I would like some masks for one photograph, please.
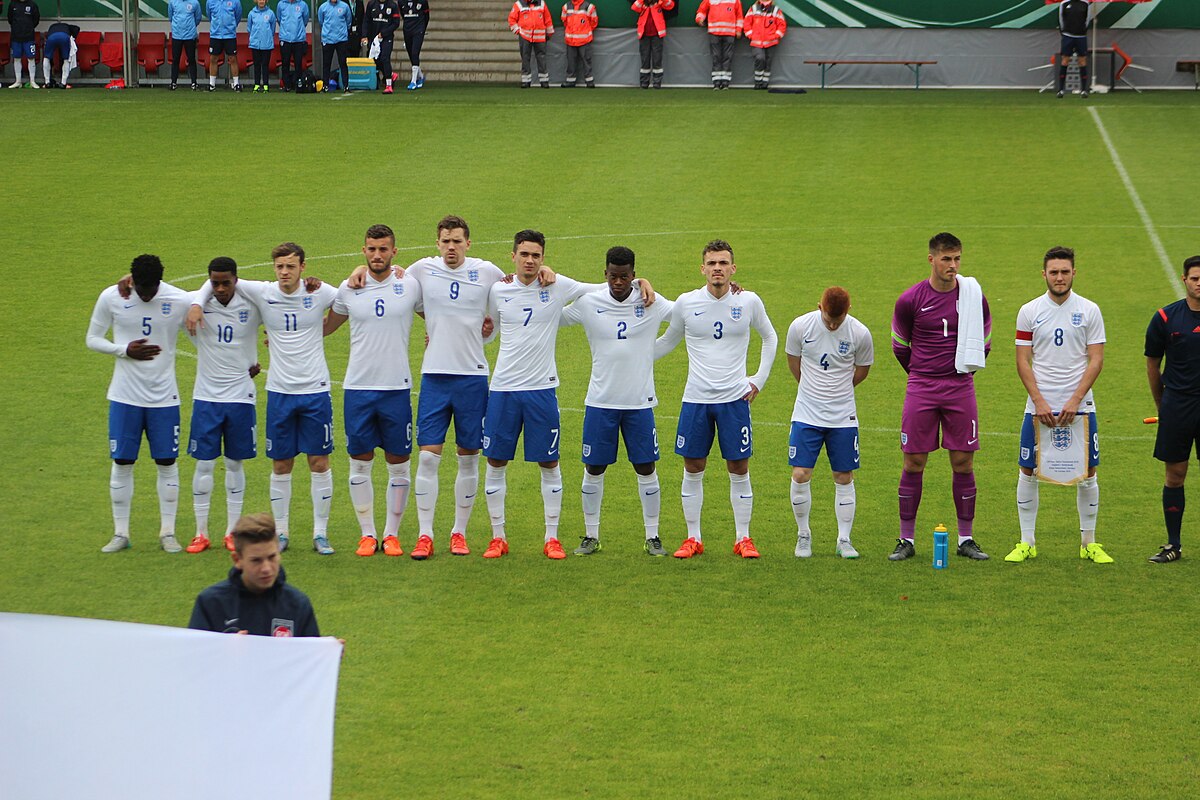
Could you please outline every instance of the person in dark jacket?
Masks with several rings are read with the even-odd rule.
[[[35,0],[12,0],[9,6],[7,16],[11,31],[11,53],[15,78],[9,89],[22,88],[22,60],[27,61],[29,73],[29,87],[40,88],[35,79],[36,67],[35,31],[40,21],[40,10]]]
[[[380,79],[385,85],[384,94],[392,94],[394,74],[391,65],[391,57],[395,32],[400,26],[401,16],[397,0],[370,0],[366,6],[362,27],[361,46],[371,48],[370,52],[374,52],[375,45],[378,44],[378,54],[373,56]]]
[[[400,0],[403,23],[403,34],[406,51],[411,64],[412,76],[406,90],[415,90],[423,88],[425,77],[420,65],[420,55],[429,19],[429,8],[427,0]]]
[[[309,598],[301,591],[286,583],[286,575],[280,564],[279,542],[273,517],[261,513],[244,516],[235,524],[232,533],[235,549],[232,556],[234,566],[230,571],[227,579],[204,590],[197,597],[188,627],[196,630],[282,637],[320,637],[317,621]]]

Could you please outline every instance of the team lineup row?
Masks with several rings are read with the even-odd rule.
[[[350,354],[344,385],[344,421],[350,462],[349,493],[361,528],[358,555],[404,555],[398,530],[412,490],[417,505],[418,537],[411,556],[419,561],[433,554],[439,467],[451,420],[455,427],[457,471],[450,553],[468,555],[467,529],[478,488],[480,451],[487,460],[483,487],[493,534],[483,557],[505,556],[506,469],[522,438],[524,459],[540,466],[547,558],[566,558],[558,533],[562,494],[555,346],[559,326],[582,325],[593,355],[582,434],[584,534],[575,555],[599,552],[605,469],[615,461],[620,437],[637,475],[647,554],[666,556],[658,529],[660,502],[653,363],[685,340],[689,366],[675,443],[685,467],[680,494],[688,536],[673,555],[685,559],[705,552],[700,523],[705,469],[715,438],[727,468],[737,556],[759,557],[749,530],[754,497],[748,472],[754,444],[750,405],[769,377],[778,339],[759,296],[732,283],[737,268],[730,243],[714,239],[701,254],[705,285],[670,302],[636,276],[634,252],[615,246],[606,253],[605,284],[585,284],[544,268],[545,237],[533,230],[514,236],[514,276],[469,255],[470,237],[467,221],[450,215],[437,223],[437,256],[422,258],[403,271],[393,267],[395,236],[385,225],[367,229],[363,251],[367,262],[337,289],[304,277],[305,251],[292,242],[271,251],[276,282],[239,281],[232,259],[213,258],[205,286],[193,294],[164,283],[160,259],[146,255],[134,258],[129,286],[112,286],[101,294],[90,321],[87,346],[117,357],[109,393],[110,485],[115,531],[105,553],[129,548],[133,469],[144,433],[157,466],[162,548],[177,553],[179,398],[174,372],[175,343],[182,326],[194,338],[198,359],[188,451],[196,461],[193,489],[197,531],[188,552],[209,548],[208,515],[217,457],[225,455],[228,531],[241,515],[245,483],[242,461],[256,456],[256,337],[263,326],[270,341],[266,446],[273,463],[269,498],[283,550],[288,548],[293,459],[304,453],[310,467],[314,550],[332,555],[327,533],[332,496],[333,413],[322,339],[350,321]],[[979,444],[973,377],[990,350],[991,316],[979,282],[960,274],[962,243],[944,232],[929,243],[930,275],[901,294],[892,317],[892,352],[909,375],[900,434],[899,536],[890,560],[910,559],[927,455],[941,446],[950,451],[960,557],[988,559],[972,536],[976,492],[972,457]],[[1039,430],[1086,429],[1073,483],[1077,486],[1082,559],[1112,563],[1096,540],[1098,447],[1091,387],[1103,366],[1104,326],[1098,306],[1072,292],[1074,253],[1055,247],[1043,259],[1048,292],[1023,306],[1017,320],[1018,372],[1028,392],[1016,499],[1023,538],[1005,560],[1036,558]],[[838,555],[857,558],[851,538],[856,502],[853,475],[859,464],[855,386],[866,378],[875,356],[869,330],[850,314],[847,291],[830,286],[815,309],[790,323],[784,346],[797,389],[789,441],[798,558],[812,554],[810,481],[817,456],[824,447],[834,476]],[[1169,329],[1174,315],[1200,314],[1200,271],[1184,267],[1189,298],[1158,312],[1147,336],[1147,357],[1168,358],[1154,395],[1163,409],[1156,456],[1168,464],[1168,490],[1178,491],[1178,519],[1182,516],[1182,476],[1172,488],[1172,468],[1185,470],[1194,429],[1179,455],[1180,424],[1198,427],[1190,406],[1174,416],[1169,402],[1197,372],[1179,353],[1188,343]],[[409,337],[414,313],[425,317],[427,336],[415,429],[420,455],[414,477]],[[376,532],[371,474],[376,450],[382,450],[388,475],[384,535]],[[1167,516],[1169,543],[1153,560],[1179,558],[1178,523]],[[746,375],[751,328],[762,338],[758,371]],[[483,345],[501,339],[490,386]]]

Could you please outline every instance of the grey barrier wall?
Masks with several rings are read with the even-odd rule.
[[[1031,72],[1030,68],[1048,64],[1060,43],[1055,30],[933,29],[861,29],[805,28],[792,26],[772,57],[772,86],[813,88],[820,85],[821,67],[803,62],[820,59],[908,59],[938,61],[921,69],[921,88],[1040,88],[1052,78],[1049,68]],[[1200,58],[1200,30],[1106,30],[1101,29],[1095,46],[1108,49],[1115,42],[1138,65],[1152,68],[1153,72],[1130,68],[1124,75],[1140,89],[1195,88],[1193,73],[1176,73],[1176,61]],[[671,26],[664,44],[664,86],[711,86],[707,33],[694,25]],[[639,65],[638,44],[634,29],[597,29],[593,46],[593,67],[597,84],[613,86],[637,86]],[[914,88],[914,74],[900,65],[838,65],[829,71],[825,80],[830,88]],[[735,87],[753,84],[753,57],[748,42],[738,40],[733,69]],[[557,31],[549,46],[551,81],[557,86],[565,74],[565,44]],[[1097,53],[1092,69],[1107,83],[1110,53]]]

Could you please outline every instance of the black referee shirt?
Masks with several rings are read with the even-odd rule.
[[[1086,0],[1065,0],[1060,4],[1059,17],[1059,27],[1062,34],[1074,37],[1086,37],[1088,28],[1090,5]]]
[[[1166,355],[1166,364],[1162,376],[1164,387],[1174,392],[1192,395],[1200,395],[1200,312],[1190,310],[1185,298],[1156,311],[1147,329],[1145,344],[1145,356],[1159,359]]]

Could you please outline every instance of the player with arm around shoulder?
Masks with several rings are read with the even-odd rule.
[[[1181,558],[1181,529],[1185,503],[1184,485],[1193,448],[1200,452],[1200,254],[1184,260],[1182,278],[1186,297],[1156,311],[1147,329],[1145,340],[1148,379],[1152,397],[1158,410],[1159,421],[1153,457],[1165,463],[1165,476],[1162,504],[1168,541],[1149,561],[1156,563],[1170,563]]]
[[[960,275],[963,245],[953,234],[942,232],[929,239],[930,277],[912,286],[897,299],[892,322],[892,347],[894,356],[908,375],[900,432],[903,465],[898,494],[900,534],[890,560],[901,561],[914,556],[915,523],[923,489],[923,473],[930,453],[940,446],[948,450],[953,473],[952,488],[958,526],[958,555],[978,561],[988,558],[972,537],[977,492],[972,457],[979,448],[978,414],[972,373],[983,367],[990,348],[991,320],[987,301],[976,279]]]
[[[1043,275],[1048,292],[1022,306],[1016,320],[1016,370],[1028,393],[1020,440],[1019,471],[1016,498],[1021,540],[1004,560],[1015,564],[1037,556],[1035,533],[1039,500],[1039,482],[1033,471],[1038,462],[1038,425],[1056,428],[1070,426],[1077,416],[1087,416],[1087,476],[1076,483],[1077,505],[1081,538],[1080,557],[1098,563],[1112,563],[1112,559],[1095,540],[1099,495],[1096,473],[1100,458],[1092,387],[1101,372],[1106,338],[1103,317],[1095,303],[1074,293],[1075,255],[1071,248],[1053,247],[1043,257]]]
[[[789,327],[785,343],[788,365],[798,384],[789,440],[789,462],[792,467],[790,498],[797,525],[796,557],[807,558],[812,555],[812,536],[809,523],[812,471],[823,445],[829,460],[835,485],[835,514],[838,531],[835,552],[843,558],[852,559],[860,556],[850,540],[857,506],[854,473],[860,466],[859,431],[854,388],[866,378],[873,362],[873,344],[869,330],[849,313],[851,306],[848,291],[835,285],[824,290],[817,309],[795,319]]]
[[[145,253],[133,259],[131,267],[133,295],[125,299],[115,284],[101,292],[90,319],[86,340],[89,349],[116,357],[113,375],[107,394],[109,405],[110,496],[115,534],[102,551],[110,554],[130,547],[130,511],[134,487],[134,466],[139,454],[141,439],[144,432],[158,472],[157,486],[160,511],[160,546],[171,554],[182,550],[175,537],[179,476],[177,461],[180,427],[180,403],[175,372],[175,352],[177,339],[191,301],[191,294],[162,281],[164,269],[159,257]],[[111,329],[112,339],[105,338]]]
[[[584,557],[600,551],[599,527],[606,468],[616,461],[619,438],[624,440],[626,452],[636,474],[645,531],[645,552],[658,558],[667,555],[658,533],[661,498],[655,464],[660,455],[653,410],[657,403],[653,377],[654,343],[662,323],[669,318],[673,303],[660,297],[651,307],[634,291],[635,255],[630,248],[619,246],[610,248],[606,255],[606,289],[582,296],[562,312],[562,325],[583,325],[592,354],[591,374],[585,404],[582,457],[585,468],[581,489],[585,534],[573,554]]]
[[[705,467],[716,435],[729,477],[729,494],[735,526],[734,553],[748,559],[760,557],[749,531],[754,499],[749,474],[749,460],[753,453],[753,435],[750,406],[768,379],[777,348],[777,337],[760,298],[754,292],[733,291],[732,278],[737,269],[731,244],[718,238],[703,247],[701,269],[706,286],[681,295],[674,303],[667,332],[655,343],[655,358],[662,357],[686,337],[688,373],[677,431],[675,452],[685,460],[681,496],[688,536],[674,554],[676,558],[690,558],[704,552],[701,530]],[[751,378],[745,374],[751,329],[757,331],[762,341],[758,370]]]

